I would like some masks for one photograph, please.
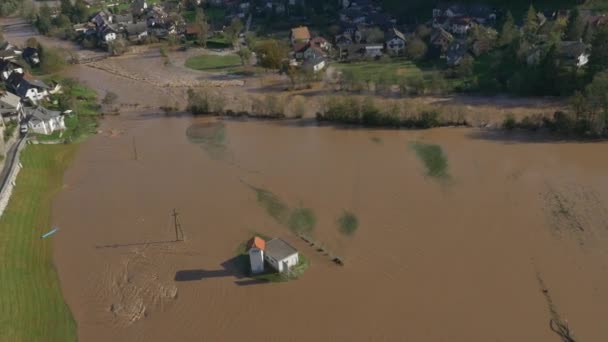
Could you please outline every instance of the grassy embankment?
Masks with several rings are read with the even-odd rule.
[[[51,229],[51,202],[54,195],[61,187],[63,174],[77,149],[77,145],[64,144],[60,145],[30,145],[21,154],[22,169],[19,175],[10,201],[0,220],[0,304],[0,341],[77,341],[76,325],[68,307],[63,300],[59,282],[52,260],[52,238],[41,240],[40,235]]]
[[[76,324],[67,306],[63,300],[59,282],[52,260],[52,237],[41,241],[40,236],[51,229],[51,210],[52,198],[61,187],[64,173],[78,148],[78,143],[51,145],[29,145],[22,152],[20,158],[23,168],[20,173],[8,205],[0,220],[0,314],[0,341],[77,341]],[[48,105],[49,108],[68,105],[74,109],[75,114],[66,120],[67,129],[63,136],[67,141],[78,142],[92,132],[97,125],[97,112],[96,93],[90,89],[71,81],[64,80],[64,93],[58,97],[58,105]],[[49,136],[44,138],[54,140],[58,137]]]

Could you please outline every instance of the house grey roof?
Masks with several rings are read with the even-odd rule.
[[[451,34],[441,27],[436,29],[435,30],[432,34],[430,39],[431,43],[435,43],[440,38],[447,39],[445,40],[451,41],[453,38],[452,34]]]
[[[446,53],[447,64],[451,66],[457,65],[460,61],[465,55],[468,49],[466,43],[459,41],[454,41],[449,47]]]
[[[405,42],[407,41],[404,34],[395,28],[393,28],[389,30],[387,36],[388,36],[387,40],[392,40],[390,39],[398,38],[404,41]]]
[[[3,92],[5,93],[0,93],[0,108],[5,109],[17,109],[19,105],[20,101],[20,97],[16,95],[9,92]]]
[[[133,15],[131,14],[118,14],[114,16],[113,21],[114,22],[118,24],[125,24],[132,23],[133,21]]]
[[[266,242],[266,247],[265,251],[266,255],[278,261],[280,261],[298,252],[296,249],[283,240],[278,238],[276,238]]]
[[[59,117],[62,114],[58,111],[49,110],[43,107],[39,106],[35,108],[26,108],[26,112],[31,118],[30,120],[33,122],[39,122],[48,121],[53,118]]]
[[[587,46],[583,42],[577,41],[564,41],[559,44],[558,50],[560,55],[571,58],[576,58],[578,57],[587,51]]]
[[[128,24],[125,29],[126,29],[127,34],[131,36],[134,35],[138,35],[142,33],[147,31],[147,23],[143,21],[142,22],[138,22],[133,24]]]
[[[309,58],[305,60],[304,59],[303,65],[306,66],[315,66],[325,61],[325,58],[321,56],[314,56],[313,58]]]

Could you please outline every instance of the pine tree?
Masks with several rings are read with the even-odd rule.
[[[497,42],[500,47],[505,46],[511,44],[517,36],[517,29],[515,26],[514,19],[510,11],[506,15],[506,19],[503,25]]]
[[[524,19],[524,25],[523,29],[527,39],[531,41],[536,33],[538,29],[539,25],[538,26],[537,14],[535,9],[533,5],[531,4]]]
[[[73,7],[71,1],[72,0],[61,0],[60,3],[60,7],[61,13],[67,16],[67,17],[71,17],[73,13]]]
[[[207,22],[202,8],[197,8],[196,11],[195,22],[194,22],[198,30],[197,35],[197,43],[202,46],[206,46],[207,41],[208,29],[209,27]]]

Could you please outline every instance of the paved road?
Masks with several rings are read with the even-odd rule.
[[[25,136],[22,136],[10,147],[7,153],[3,169],[0,173],[0,181],[1,179],[0,187],[0,191],[4,188],[9,176],[12,166],[15,161],[16,153],[17,155],[18,147],[25,141]]]

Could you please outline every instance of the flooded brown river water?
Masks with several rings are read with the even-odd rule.
[[[135,113],[103,120],[102,133],[85,143],[65,177],[65,188],[55,200],[53,220],[63,231],[55,240],[55,258],[65,297],[76,318],[81,341],[228,341],[240,339],[283,341],[558,341],[559,337],[549,329],[549,320],[557,314],[582,342],[607,340],[608,330],[604,319],[608,313],[608,185],[605,143],[569,143],[526,141],[525,136],[489,135],[480,130],[448,128],[423,131],[383,131],[311,126],[295,122],[244,122]],[[284,238],[312,260],[310,269],[298,281],[276,284],[251,284],[232,272],[230,262],[238,245],[255,231]],[[272,219],[260,205],[249,185],[270,191],[290,206],[311,208],[317,220],[313,236],[346,262],[344,267],[337,266]],[[425,176],[424,167],[408,144],[414,141],[440,144],[447,156],[449,180],[441,181]],[[221,132],[211,146],[186,137],[186,131],[214,124]],[[359,218],[360,226],[353,236],[341,236],[335,221],[347,209]],[[176,207],[187,241],[175,244],[170,212]],[[175,281],[176,271],[196,270],[201,276],[192,281]]]
[[[54,257],[65,298],[77,322],[80,341],[451,341],[562,341],[550,327],[550,319],[567,323],[577,341],[608,341],[608,185],[607,143],[562,142],[467,128],[445,128],[421,131],[369,130],[316,126],[305,121],[231,121],[155,114],[157,106],[184,101],[185,88],[165,88],[84,66],[75,66],[66,73],[85,82],[103,96],[107,90],[118,94],[124,114],[102,120],[101,133],[84,142],[64,179],[64,188],[54,201],[53,224],[62,230],[54,238]],[[255,232],[286,239],[311,260],[311,266],[299,280],[276,284],[256,284],[234,272],[235,250]],[[346,264],[340,268],[269,216],[251,188],[265,189],[291,208],[308,207],[317,219],[312,236]],[[112,63],[150,79],[181,78],[177,66],[164,69],[160,57],[112,59]],[[440,145],[446,155],[448,177],[438,180],[428,176],[411,145],[414,141]],[[478,103],[455,100],[467,110],[501,115],[509,111],[535,113],[544,107],[540,100],[523,103],[507,99],[493,110],[495,100],[484,98]],[[356,214],[360,228],[351,236],[341,235],[336,222],[345,210]],[[186,240],[176,244],[171,211],[177,209]],[[7,40],[21,42],[32,33],[6,30]],[[192,277],[175,279],[178,272]],[[239,90],[225,89],[238,97]]]

